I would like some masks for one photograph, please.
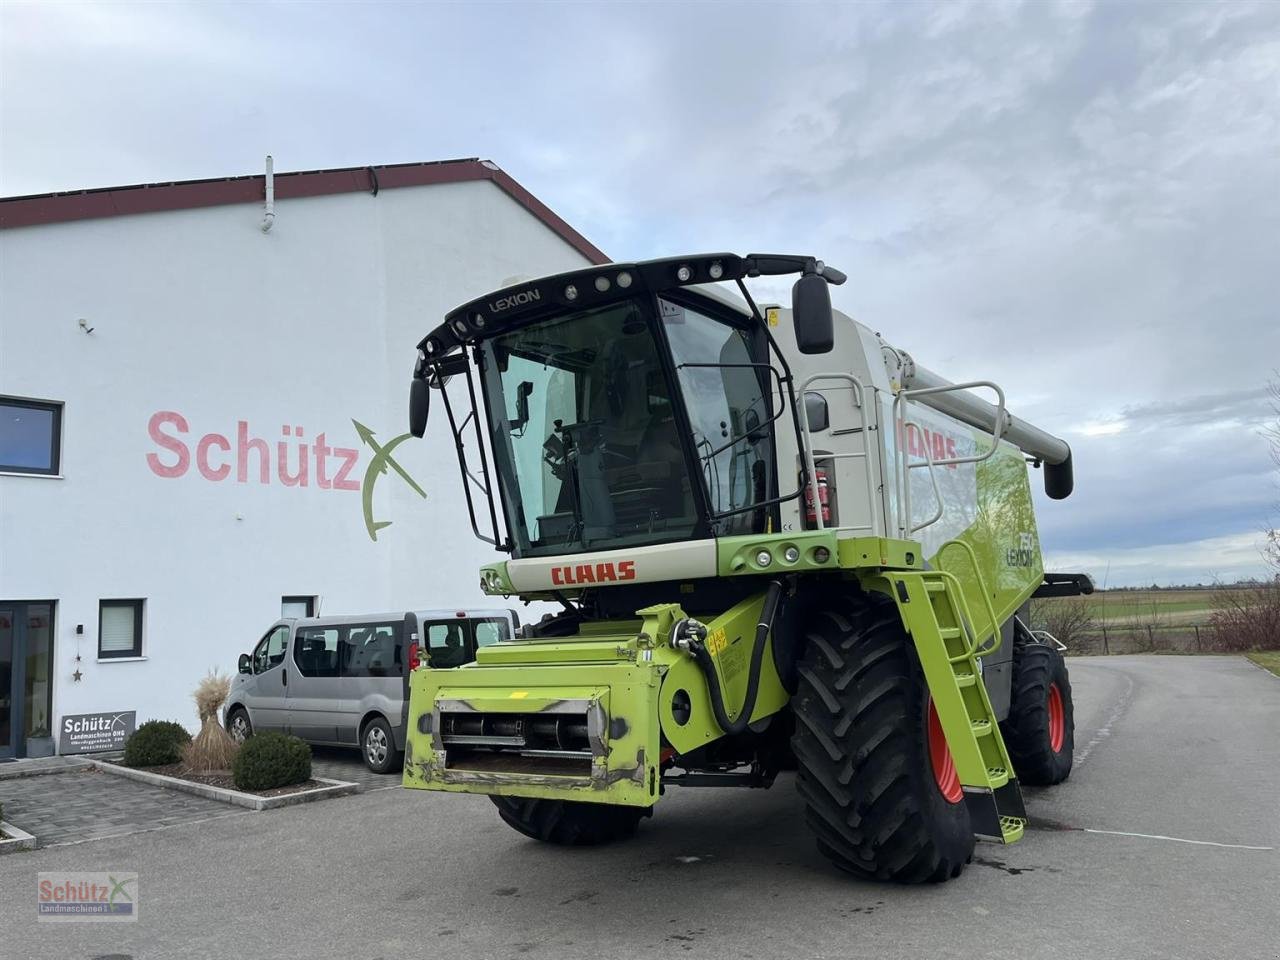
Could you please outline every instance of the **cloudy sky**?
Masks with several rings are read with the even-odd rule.
[[[1077,493],[1065,503],[1040,503],[1041,536],[1052,564],[1089,570],[1111,585],[1201,581],[1262,573],[1257,543],[1280,493],[1260,430],[1269,412],[1265,389],[1280,360],[1280,3],[513,4],[0,3],[0,195],[258,172],[268,151],[283,170],[477,156],[492,159],[618,260],[709,249],[811,251],[849,273],[851,282],[834,292],[835,303],[953,379],[992,378],[1004,384],[1014,411],[1067,438],[1075,450]]]

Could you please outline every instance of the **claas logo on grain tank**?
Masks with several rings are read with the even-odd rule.
[[[617,563],[609,562],[553,567],[551,571],[552,584],[559,586],[635,580],[635,561],[625,560]]]
[[[957,458],[956,439],[940,432],[919,427],[913,423],[907,423],[904,438],[904,424],[899,420],[897,427],[899,444],[904,446],[911,456],[930,459],[936,463]],[[958,469],[955,463],[945,463],[946,468],[953,470]]]

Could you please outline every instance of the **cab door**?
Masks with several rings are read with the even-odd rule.
[[[250,720],[255,731],[273,730],[285,732],[288,721],[287,695],[288,689],[288,664],[286,658],[291,631],[290,624],[281,624],[272,628],[260,641],[251,655],[252,679],[246,684],[247,690],[243,701],[250,714]]]

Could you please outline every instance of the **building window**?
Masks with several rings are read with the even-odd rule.
[[[281,619],[288,619],[309,618],[315,616],[316,596],[283,596],[281,604]]]
[[[0,397],[0,472],[53,476],[58,476],[60,469],[62,403],[5,397]]]
[[[144,601],[140,599],[100,600],[98,655],[101,659],[112,658],[140,657],[142,653],[142,626]]]

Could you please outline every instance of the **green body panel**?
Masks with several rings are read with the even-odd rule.
[[[403,781],[404,786],[456,792],[545,797],[649,807],[656,800],[658,728],[656,700],[659,674],[651,663],[614,662],[530,666],[481,666],[474,664],[450,670],[419,669],[412,674]],[[568,774],[540,773],[536,768],[507,773],[478,765],[450,767],[436,732],[443,706],[463,707],[485,714],[549,714],[556,710],[586,717],[591,732],[592,758],[589,770]]]
[[[976,518],[966,529],[942,545],[929,559],[930,567],[954,574],[962,589],[981,645],[1028,600],[1043,579],[1043,567],[1026,462],[1020,451],[1004,442],[990,459],[977,464]],[[991,437],[978,438],[980,452],[991,449]],[[995,645],[983,650],[984,656],[993,653],[999,645],[998,636]]]
[[[588,624],[578,636],[501,643],[479,649],[476,662],[455,669],[418,669],[411,674],[404,786],[447,791],[582,800],[637,806],[654,804],[662,732],[675,751],[686,752],[720,737],[706,682],[692,658],[669,645],[672,626],[687,615],[674,602],[638,610],[638,619]],[[442,713],[474,713],[488,716],[569,714],[586,718],[592,750],[590,770],[553,773],[508,754],[453,762],[439,735]],[[744,699],[756,629],[764,599],[764,593],[745,599],[707,624],[707,641],[731,718]],[[776,673],[770,649],[766,648],[753,719],[766,717],[786,706],[789,697]],[[689,697],[688,717],[681,724],[673,714],[672,701],[681,690]]]

